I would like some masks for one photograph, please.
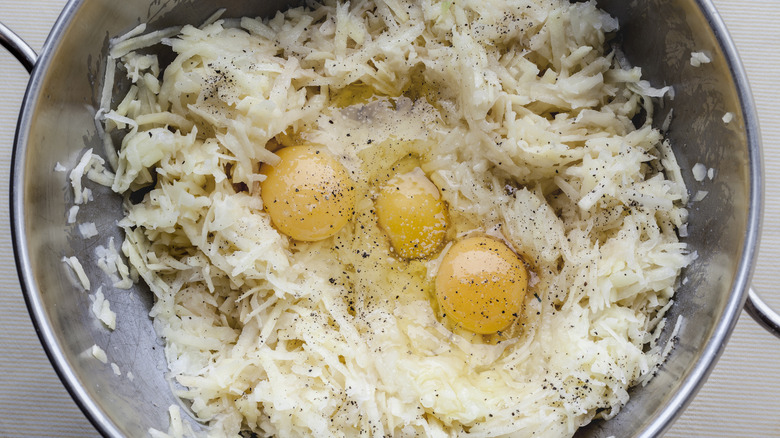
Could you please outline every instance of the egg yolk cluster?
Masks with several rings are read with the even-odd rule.
[[[443,314],[458,326],[478,334],[490,334],[505,329],[516,319],[522,306],[528,285],[528,273],[521,259],[503,242],[495,238],[479,236],[465,238],[455,242],[441,260],[435,280],[436,299]],[[312,145],[286,147],[276,152],[281,161],[273,166],[264,163],[259,171],[266,177],[261,183],[261,196],[266,210],[276,228],[293,239],[304,241],[317,241],[333,236],[351,220],[355,209],[355,187],[344,166],[327,152]],[[426,258],[438,252],[445,238],[448,224],[445,204],[437,188],[419,167],[410,172],[392,176],[379,190],[375,200],[377,223],[387,236],[397,256],[409,260]]]
[[[302,145],[284,148],[276,152],[281,161],[273,166],[264,163],[259,171],[267,177],[261,184],[261,195],[265,209],[275,226],[283,233],[294,239],[302,241],[317,241],[333,236],[350,220],[354,213],[355,197],[354,185],[343,165],[327,152],[310,145]]]

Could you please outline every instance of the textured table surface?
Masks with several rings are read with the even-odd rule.
[[[47,359],[32,326],[20,291],[13,259],[8,212],[10,159],[16,120],[28,77],[23,68],[7,53],[0,52],[0,390],[0,437],[37,436],[90,437],[98,434],[72,400],[60,382]],[[780,341],[759,328],[749,316],[743,314],[718,364],[696,398],[665,436],[670,437],[780,437]],[[780,256],[780,103],[780,87],[776,86],[780,67],[780,9],[776,0],[714,0],[737,45],[746,68],[758,108],[763,138],[766,181],[764,228],[759,259],[752,284],[775,308],[780,309],[780,291],[776,279]],[[50,28],[64,5],[65,0],[0,0],[0,20],[13,29],[37,50],[41,48]]]

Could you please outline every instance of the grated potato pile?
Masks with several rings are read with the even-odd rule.
[[[654,98],[669,90],[651,88],[637,67],[623,66],[606,41],[619,23],[589,2],[572,4],[562,0],[367,0],[290,9],[269,19],[211,20],[199,27],[187,26],[142,35],[143,27],[112,42],[106,81],[125,74],[131,85],[126,95],[111,104],[111,85],[104,92],[103,122],[113,190],[126,196],[122,251],[129,261],[131,278],[145,282],[157,298],[150,314],[162,339],[177,392],[215,436],[236,436],[245,429],[262,436],[568,436],[595,418],[612,418],[627,401],[629,388],[649,379],[665,355],[657,342],[680,270],[692,260],[675,231],[686,222],[687,193],[675,160],[661,133],[651,125]],[[448,243],[474,231],[502,238],[524,258],[533,278],[519,319],[506,330],[493,335],[475,335],[458,328],[439,315],[432,287],[440,253],[428,260],[404,261],[395,256],[376,220],[372,203],[378,187],[395,170],[419,166],[440,190],[449,211]],[[309,142],[326,147],[350,172],[358,194],[354,218],[335,237],[311,243],[293,241],[276,230],[262,207],[259,166],[278,163],[277,148]],[[147,48],[159,43],[170,47],[176,56],[165,69]]]

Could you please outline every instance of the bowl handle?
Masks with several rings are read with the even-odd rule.
[[[0,44],[15,56],[28,72],[32,72],[38,57],[36,53],[26,42],[7,27],[0,22]]]
[[[748,292],[748,297],[745,306],[745,310],[752,316],[754,320],[769,332],[780,338],[780,316],[768,306],[751,287]]]

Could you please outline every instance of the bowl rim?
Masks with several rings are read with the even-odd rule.
[[[673,423],[690,403],[706,381],[720,357],[745,305],[748,291],[758,253],[764,204],[764,176],[761,138],[757,111],[745,68],[739,56],[737,48],[712,0],[694,0],[707,21],[726,60],[739,101],[743,117],[748,156],[747,166],[749,181],[749,205],[742,251],[739,257],[739,262],[731,287],[729,298],[716,324],[695,365],[685,377],[677,392],[650,420],[650,424],[639,436],[645,438],[661,436]]]
[[[36,333],[47,356],[59,378],[75,403],[97,431],[105,437],[119,437],[123,434],[108,418],[84,390],[81,382],[53,332],[50,318],[43,305],[43,297],[30,267],[30,258],[26,237],[23,188],[25,177],[24,165],[27,154],[27,145],[32,117],[31,110],[37,103],[43,78],[51,65],[52,53],[73,21],[81,4],[87,0],[68,0],[51,29],[45,41],[31,72],[29,81],[23,98],[12,147],[10,184],[10,215],[12,242],[17,272],[23,296]]]

